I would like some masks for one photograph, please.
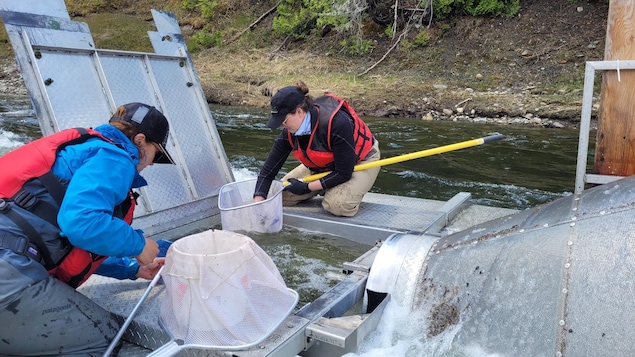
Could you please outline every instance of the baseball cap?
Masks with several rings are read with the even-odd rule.
[[[140,133],[142,133],[150,140],[158,144],[161,152],[156,154],[153,163],[165,164],[176,164],[167,151],[166,146],[169,135],[169,124],[166,117],[158,110],[154,107],[142,103],[134,102],[123,105],[116,111],[120,113],[123,107],[123,117],[112,116],[115,118],[129,122],[136,126]]]
[[[284,120],[287,114],[294,111],[305,99],[305,95],[297,86],[288,86],[281,89],[275,94],[271,100],[271,113],[272,115],[267,124],[268,128],[274,129],[278,128]]]

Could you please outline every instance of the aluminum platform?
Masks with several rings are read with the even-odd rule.
[[[460,192],[447,202],[435,200],[370,193],[366,194],[357,215],[353,217],[337,217],[325,211],[321,206],[321,196],[292,207],[284,207],[284,224],[289,226],[327,233],[346,238],[353,241],[371,246],[378,240],[382,240],[395,233],[425,233],[431,235],[440,235],[444,231],[449,229],[455,231],[463,229],[469,226],[516,212],[516,210],[483,206],[477,206],[470,203],[471,194],[464,192]]]

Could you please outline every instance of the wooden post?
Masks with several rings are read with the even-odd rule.
[[[601,93],[594,170],[596,174],[626,176],[635,174],[635,70],[621,70],[619,74],[619,82],[617,71],[604,71],[603,76]],[[635,60],[635,0],[611,0],[609,6],[605,52],[605,60]]]

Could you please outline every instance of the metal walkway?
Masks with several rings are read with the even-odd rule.
[[[370,193],[365,196],[358,213],[355,217],[337,217],[325,211],[321,206],[321,198],[317,197],[293,207],[284,207],[284,224],[291,226],[336,235],[354,241],[371,246],[378,240],[382,240],[395,233],[425,233],[431,235],[440,235],[442,230],[446,229],[462,216],[467,215],[463,220],[467,220],[471,225],[516,212],[515,210],[482,206],[473,206],[470,202],[471,194],[464,192],[460,192],[447,202],[435,200]]]

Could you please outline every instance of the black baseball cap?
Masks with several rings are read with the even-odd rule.
[[[164,164],[176,164],[167,151],[166,146],[169,135],[169,124],[166,117],[158,110],[154,107],[142,103],[134,102],[123,105],[119,108],[116,113],[124,113],[123,117],[113,116],[113,119],[117,119],[126,121],[136,126],[140,133],[142,133],[150,140],[158,144],[162,153],[156,155],[152,163]]]
[[[267,124],[268,128],[274,129],[278,128],[282,123],[287,115],[295,110],[305,99],[305,95],[297,86],[288,86],[281,89],[275,94],[271,100],[271,117]]]

